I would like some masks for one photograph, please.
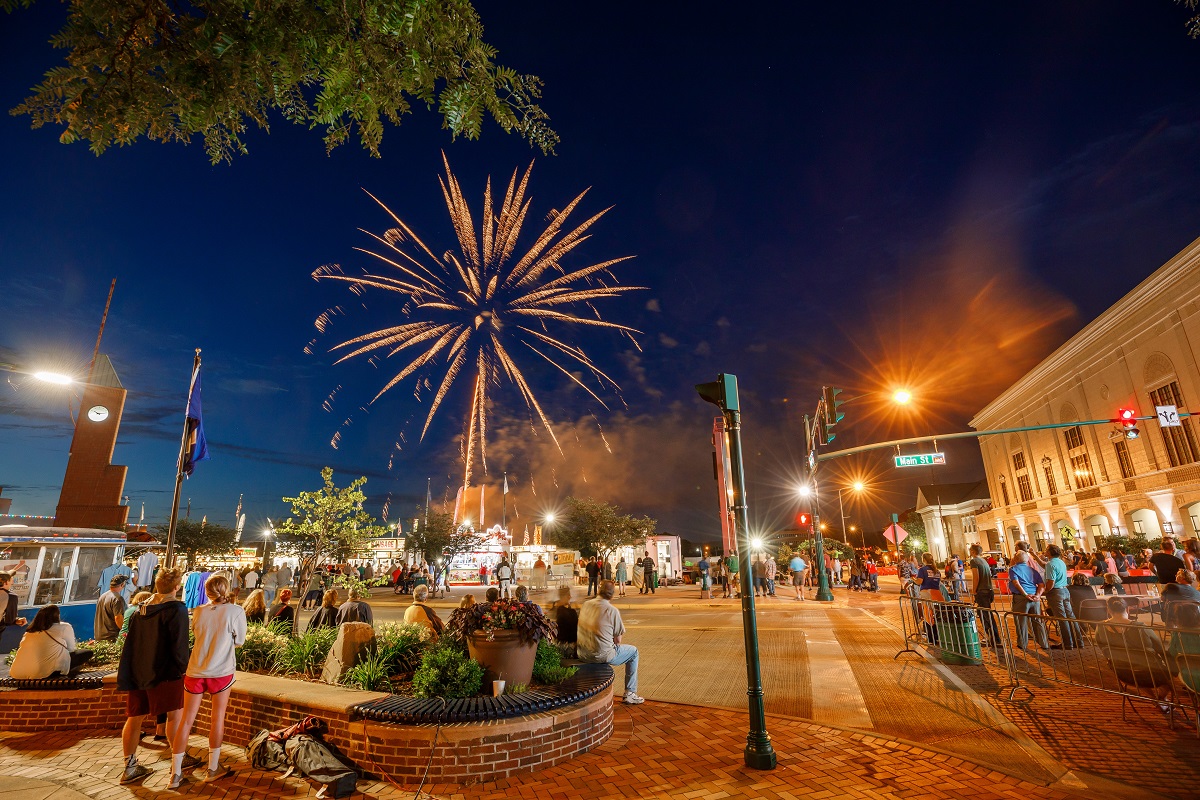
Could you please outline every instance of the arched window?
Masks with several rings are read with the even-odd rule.
[[[1173,363],[1164,353],[1156,352],[1147,357],[1143,370],[1143,375],[1151,404],[1155,406],[1172,405],[1180,409],[1186,409]],[[1175,467],[1200,461],[1200,445],[1197,441],[1190,418],[1183,418],[1179,427],[1159,427],[1170,465]]]

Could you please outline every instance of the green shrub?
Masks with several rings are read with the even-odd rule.
[[[543,638],[539,643],[535,659],[533,674],[534,680],[544,685],[555,685],[574,675],[577,671],[577,667],[563,667],[562,662],[562,653],[556,645]]]
[[[277,658],[289,639],[266,626],[258,624],[250,624],[247,628],[246,642],[236,651],[237,669],[245,671],[271,672],[277,669]]]
[[[430,643],[428,629],[423,626],[406,623],[397,623],[389,622],[376,625],[376,650],[391,675],[411,673],[420,663],[423,655]]]
[[[336,627],[322,627],[293,638],[286,638],[276,657],[276,669],[283,674],[301,674],[309,677],[319,674],[339,632]]]
[[[563,666],[559,666],[547,669],[538,675],[537,680],[544,685],[556,685],[568,679],[576,674],[579,668],[572,666]]]
[[[392,691],[391,680],[392,673],[384,653],[377,651],[346,671],[342,678],[342,684],[369,691]]]
[[[93,656],[89,666],[115,665],[119,662],[124,642],[124,637],[120,637],[116,640],[107,641],[87,640],[76,643],[78,650],[93,650]]]
[[[484,667],[455,648],[437,645],[426,649],[419,666],[413,676],[413,688],[415,696],[422,698],[460,698],[473,696],[479,693],[483,681]]]

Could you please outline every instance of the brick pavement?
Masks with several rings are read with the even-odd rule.
[[[618,706],[615,735],[597,750],[550,769],[504,781],[467,787],[427,786],[439,800],[498,800],[520,797],[524,800],[602,800],[627,797],[654,798],[789,800],[835,798],[973,798],[979,800],[1074,799],[1083,795],[1014,778],[948,755],[886,737],[831,728],[773,715],[767,721],[780,762],[774,771],[759,772],[745,768],[740,754],[745,742],[745,715],[651,702],[638,707]],[[68,731],[46,734],[20,733],[0,734],[0,775],[43,781],[100,800],[124,800],[166,793],[166,762],[160,761],[143,786],[119,787],[120,745],[115,731]],[[212,784],[190,784],[184,793],[191,798],[308,797],[313,791],[306,781],[248,769],[238,748],[228,748],[238,770],[234,777]],[[386,800],[410,800],[415,785],[401,789],[386,782],[364,781],[359,787],[365,797]],[[68,800],[65,794],[38,794],[48,800]],[[194,752],[203,752],[203,739],[193,738]],[[6,783],[0,779],[0,797]]]

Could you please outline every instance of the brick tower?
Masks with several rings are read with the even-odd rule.
[[[84,389],[54,523],[58,527],[101,527],[124,529],[129,508],[120,504],[128,467],[111,464],[118,435],[126,394],[108,357],[100,354],[96,362],[89,382]]]

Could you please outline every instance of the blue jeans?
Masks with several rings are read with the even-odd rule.
[[[624,664],[626,668],[625,673],[625,694],[636,694],[637,684],[638,649],[634,646],[625,644],[618,644],[614,656],[607,662],[614,667]]]

